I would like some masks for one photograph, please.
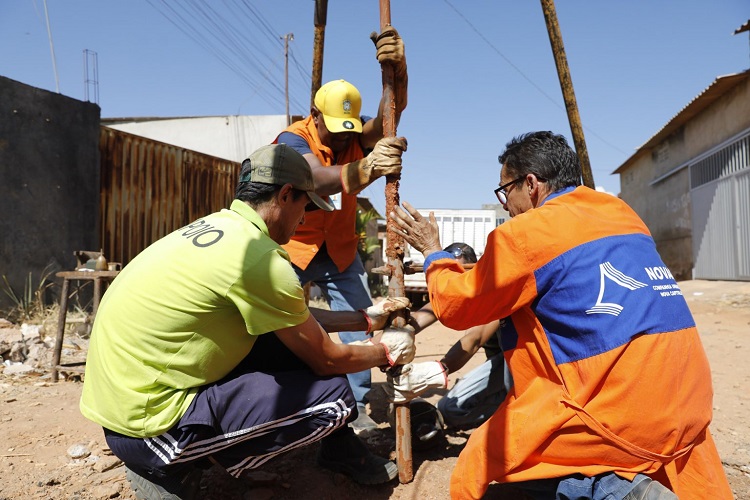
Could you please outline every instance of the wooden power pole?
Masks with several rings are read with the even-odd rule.
[[[565,103],[571,131],[579,160],[582,169],[583,185],[594,189],[595,185],[580,118],[572,82],[554,5],[554,0],[541,0],[542,6],[560,83]]]
[[[322,85],[322,72],[325,32],[327,20],[327,0],[315,0],[314,24],[315,28],[314,34],[313,53],[312,83],[311,88],[311,99],[310,103],[311,109],[314,105],[314,101],[315,95]]]

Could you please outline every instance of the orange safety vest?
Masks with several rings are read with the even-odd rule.
[[[490,482],[511,483],[581,474],[589,477],[611,471],[629,480],[641,472],[665,484],[682,499],[732,499],[732,494],[707,425],[711,422],[713,393],[710,368],[693,319],[676,282],[660,258],[646,225],[625,203],[613,196],[582,187],[554,193],[539,207],[511,219],[490,233],[484,254],[474,268],[465,272],[452,260],[435,253],[425,263],[430,299],[437,318],[445,325],[458,330],[506,317],[501,329],[502,347],[515,385],[495,414],[474,432],[459,457],[451,479],[451,497],[457,499],[481,498]]]
[[[283,246],[290,256],[292,263],[304,271],[325,242],[328,254],[339,270],[343,272],[353,261],[357,253],[358,236],[355,231],[357,200],[356,195],[349,195],[341,192],[341,208],[330,212],[318,210],[305,213],[305,223],[299,226],[289,243]],[[305,119],[294,123],[285,130],[304,138],[313,153],[325,167],[334,165],[334,161],[341,165],[362,159],[364,154],[358,140],[353,140],[347,150],[335,157],[331,149],[321,143],[313,118],[310,116]],[[274,142],[278,141],[278,136]]]

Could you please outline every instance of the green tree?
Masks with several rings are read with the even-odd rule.
[[[378,216],[377,212],[372,209],[368,210],[364,210],[360,208],[357,212],[355,224],[355,230],[359,238],[358,245],[358,253],[363,263],[365,263],[371,259],[374,252],[380,248],[379,240],[375,237],[367,237],[367,227],[369,222],[373,220],[377,220]]]
[[[364,264],[371,260],[375,252],[380,250],[380,244],[377,237],[367,237],[367,227],[370,222],[378,219],[378,215],[376,211],[372,209],[366,210],[358,208],[355,224],[355,230],[359,238],[358,245],[358,252],[361,259]],[[368,283],[372,297],[385,296],[387,288],[383,284],[381,276],[377,274],[370,273],[368,276]]]

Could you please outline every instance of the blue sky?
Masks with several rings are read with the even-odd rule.
[[[294,33],[290,48],[290,113],[308,115],[313,35],[313,0],[214,0],[210,10],[200,13],[197,0],[193,0],[156,0],[47,0],[60,94],[84,100],[84,48],[98,53],[98,91],[102,117],[149,116],[188,116],[285,113],[282,35]],[[572,141],[540,1],[458,0],[391,0],[392,23],[405,39],[410,78],[409,103],[397,131],[409,140],[400,190],[401,198],[423,208],[478,208],[493,201],[500,174],[497,156],[511,137],[531,130],[553,130]],[[609,1],[557,0],[556,8],[596,184],[611,192],[619,193],[619,177],[610,174],[719,75],[735,73],[750,68],[749,33],[733,34],[750,16],[748,0],[651,0]],[[363,94],[363,113],[374,114],[381,93],[380,72],[368,34],[379,27],[378,0],[329,0],[322,81],[344,78],[356,85]],[[40,88],[57,91],[42,0],[3,0],[0,6],[0,75]],[[381,210],[384,184],[381,180],[365,192]]]

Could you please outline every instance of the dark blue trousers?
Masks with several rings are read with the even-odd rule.
[[[259,337],[249,355],[225,378],[202,388],[178,423],[163,435],[146,438],[133,438],[105,429],[106,440],[113,453],[135,472],[157,478],[170,476],[197,466],[205,466],[209,458],[222,466],[235,477],[239,477],[243,471],[258,467],[269,460],[290,450],[310,444],[332,434],[356,417],[356,404],[346,376],[319,377],[280,342],[273,332]]]

